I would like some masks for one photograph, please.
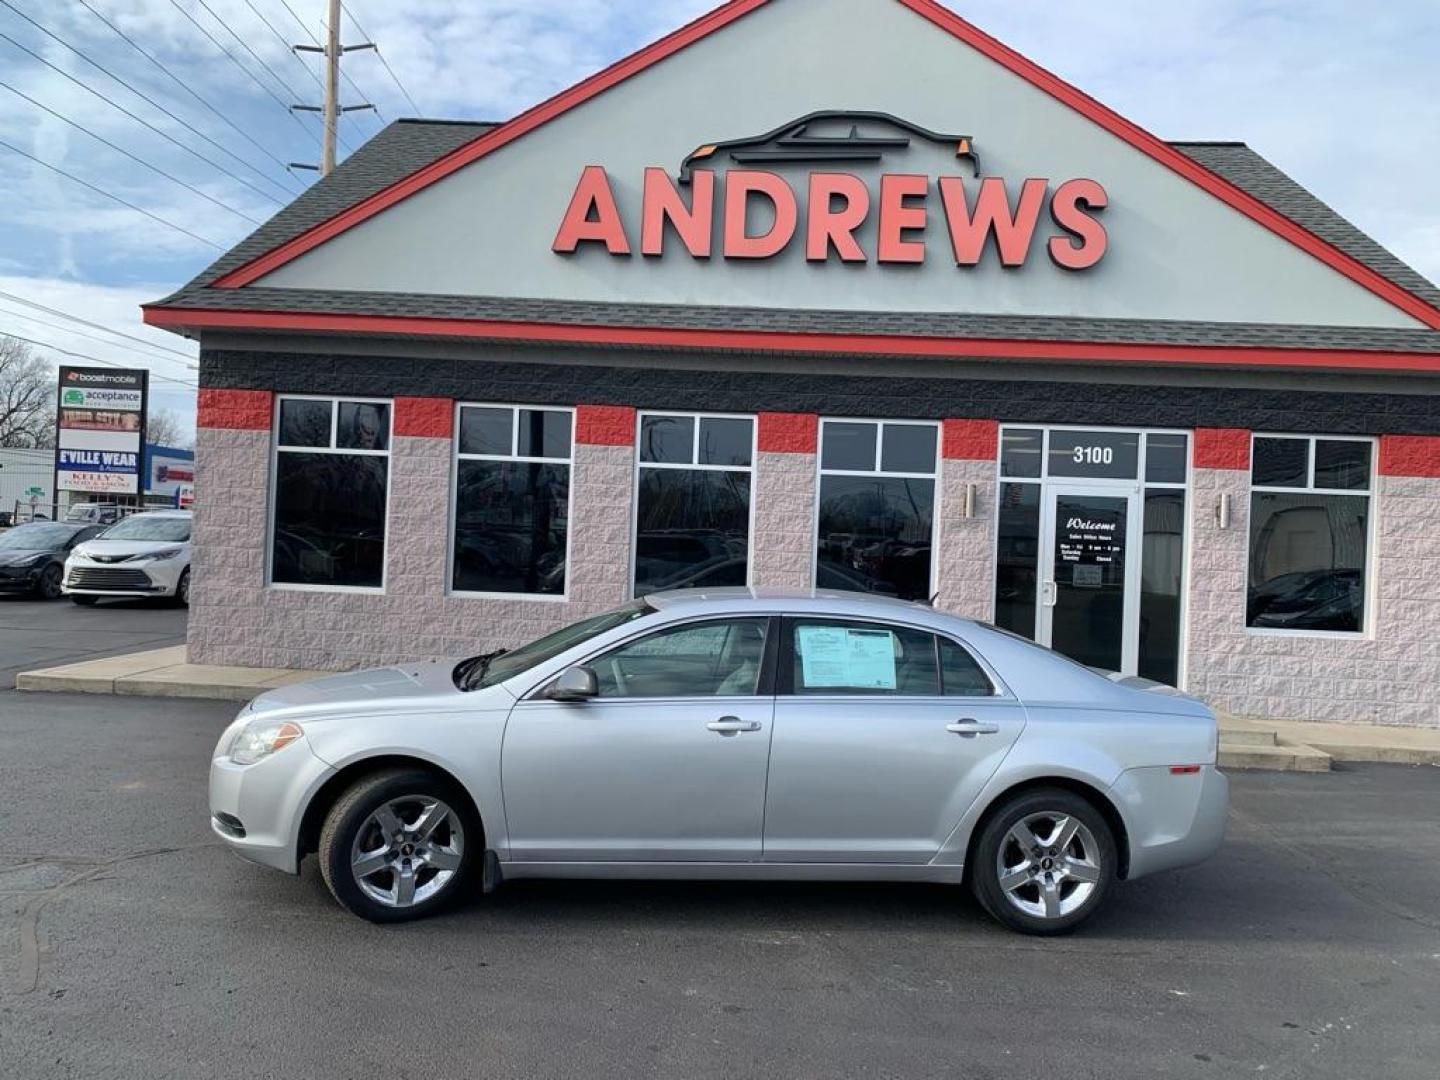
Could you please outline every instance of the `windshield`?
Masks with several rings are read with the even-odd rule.
[[[61,524],[26,524],[13,528],[0,537],[0,550],[49,550],[60,547],[72,537],[77,530],[72,527]]]
[[[653,609],[642,601],[637,601],[624,608],[586,619],[515,649],[491,657],[486,663],[483,676],[466,681],[459,687],[464,690],[475,690],[494,685],[542,663],[575,646],[615,628],[653,613]],[[457,685],[470,671],[473,661],[466,661],[457,666]]]
[[[191,533],[191,522],[188,518],[141,515],[135,515],[113,526],[104,532],[98,539],[179,542],[189,542]]]

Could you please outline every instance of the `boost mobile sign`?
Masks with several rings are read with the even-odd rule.
[[[138,495],[140,491],[140,463],[145,440],[145,423],[148,392],[148,372],[139,370],[103,369],[60,367],[56,418],[56,490],[109,495]]]

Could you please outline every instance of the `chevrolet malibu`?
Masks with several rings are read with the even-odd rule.
[[[336,900],[361,917],[385,923],[428,915],[456,898],[512,879],[554,877],[853,880],[966,883],[985,910],[1014,930],[1047,935],[1072,929],[1100,908],[1116,883],[1204,860],[1221,844],[1228,805],[1228,780],[1216,769],[1217,720],[1203,703],[1156,684],[1098,673],[1008,633],[914,604],[847,593],[784,593],[742,589],[656,594],[510,651],[333,676],[270,691],[248,705],[218,741],[209,777],[212,828],[244,858],[293,874],[311,852]]]

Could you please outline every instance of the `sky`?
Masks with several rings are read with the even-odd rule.
[[[321,38],[325,0],[0,0],[0,262],[0,329],[57,347],[40,351],[58,362],[87,362],[63,351],[154,371],[157,404],[193,426],[195,344],[142,325],[138,305],[174,291],[315,179],[283,164],[319,160],[319,120],[287,110],[289,102],[319,103],[318,62],[287,47]],[[1087,5],[1061,0],[948,0],[959,14],[1164,139],[1243,139],[1432,280],[1440,279],[1440,142],[1439,5],[1432,0],[1115,0]],[[399,116],[504,120],[710,9],[708,0],[346,0],[345,42],[376,41],[388,70],[374,52],[358,51],[345,58],[344,101],[377,104],[379,112],[351,112],[341,125],[341,157]],[[20,303],[23,298],[146,341],[118,340]],[[140,209],[123,207],[76,181],[97,186]],[[73,180],[25,158],[24,153],[67,172]]]

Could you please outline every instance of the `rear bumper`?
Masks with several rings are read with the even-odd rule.
[[[1213,765],[1203,766],[1198,774],[1173,775],[1168,767],[1138,768],[1124,772],[1110,790],[1125,822],[1129,841],[1129,879],[1202,862],[1212,856],[1223,843],[1229,807],[1229,779]]]

